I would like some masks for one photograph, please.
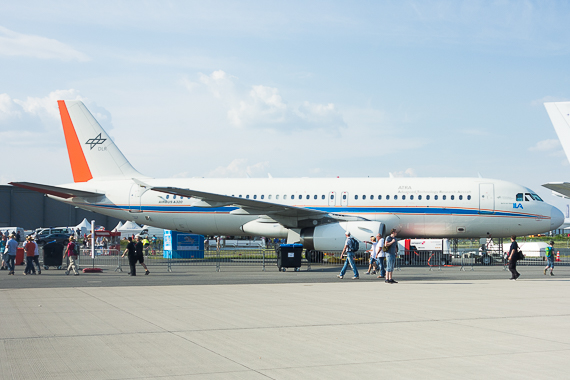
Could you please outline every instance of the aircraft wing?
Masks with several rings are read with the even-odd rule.
[[[551,190],[556,193],[560,194],[566,198],[570,198],[570,183],[566,182],[559,182],[557,183],[551,183],[543,184],[542,186]]]
[[[187,197],[197,198],[204,202],[204,207],[219,207],[232,205],[241,208],[232,214],[246,214],[276,216],[299,217],[323,217],[329,214],[328,212],[306,208],[276,204],[263,201],[242,198],[194,190],[170,187],[154,187],[150,186],[149,190]]]
[[[67,198],[80,197],[84,198],[97,197],[101,197],[105,195],[100,193],[79,190],[66,188],[55,186],[46,185],[27,182],[11,182],[8,184],[18,187],[56,196],[62,198]]]

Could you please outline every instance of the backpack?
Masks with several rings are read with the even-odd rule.
[[[546,246],[545,252],[545,256],[547,257],[551,257],[551,255],[553,255],[552,251],[553,251],[552,247],[548,246],[547,248]]]
[[[359,243],[357,239],[350,237],[348,243],[348,250],[352,252],[355,252],[359,250]]]

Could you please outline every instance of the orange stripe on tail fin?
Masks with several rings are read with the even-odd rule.
[[[70,116],[64,100],[58,100],[58,104],[60,112],[65,138],[72,171],[74,182],[86,182],[92,179],[93,177],[82,149]]]

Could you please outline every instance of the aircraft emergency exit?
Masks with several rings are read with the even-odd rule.
[[[324,251],[343,249],[346,230],[361,241],[395,227],[403,238],[462,238],[535,234],[555,229],[563,222],[563,214],[526,187],[500,180],[476,178],[315,178],[213,179],[207,178],[171,179],[156,179],[143,175],[134,169],[81,101],[58,101],[74,182],[58,186],[21,182],[10,184],[44,193],[55,199],[81,208],[121,219],[131,220],[156,227],[205,235],[258,236],[287,239],[289,243],[300,242],[308,249]]]

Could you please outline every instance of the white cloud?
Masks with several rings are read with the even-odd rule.
[[[305,101],[299,104],[289,104],[281,95],[277,88],[261,85],[242,86],[236,78],[222,71],[218,70],[209,75],[200,74],[200,81],[214,97],[220,100],[227,109],[227,118],[232,125],[239,128],[260,128],[285,130],[306,129],[318,129],[337,130],[346,126],[344,119],[333,103],[323,104],[318,104]],[[186,80],[184,84],[189,91],[193,91],[197,87],[194,82]]]
[[[44,37],[19,33],[10,30],[4,27],[0,26],[0,54],[11,56],[23,56],[44,59],[55,59],[65,61],[89,61],[90,59],[87,55],[78,51],[63,43],[56,40]]]
[[[417,177],[417,175],[414,169],[410,168],[409,168],[404,171],[393,172],[389,174],[394,177]]]
[[[248,160],[242,158],[240,159],[234,159],[228,166],[224,167],[220,166],[215,169],[208,174],[208,177],[220,177],[224,178],[229,177],[255,177],[264,176],[267,174],[266,172],[269,166],[269,162],[259,162],[253,165],[247,165]]]
[[[529,148],[530,151],[543,152],[548,152],[555,153],[552,151],[556,151],[560,150],[561,146],[560,141],[557,139],[547,139],[549,140],[545,140],[539,141],[533,146]]]

